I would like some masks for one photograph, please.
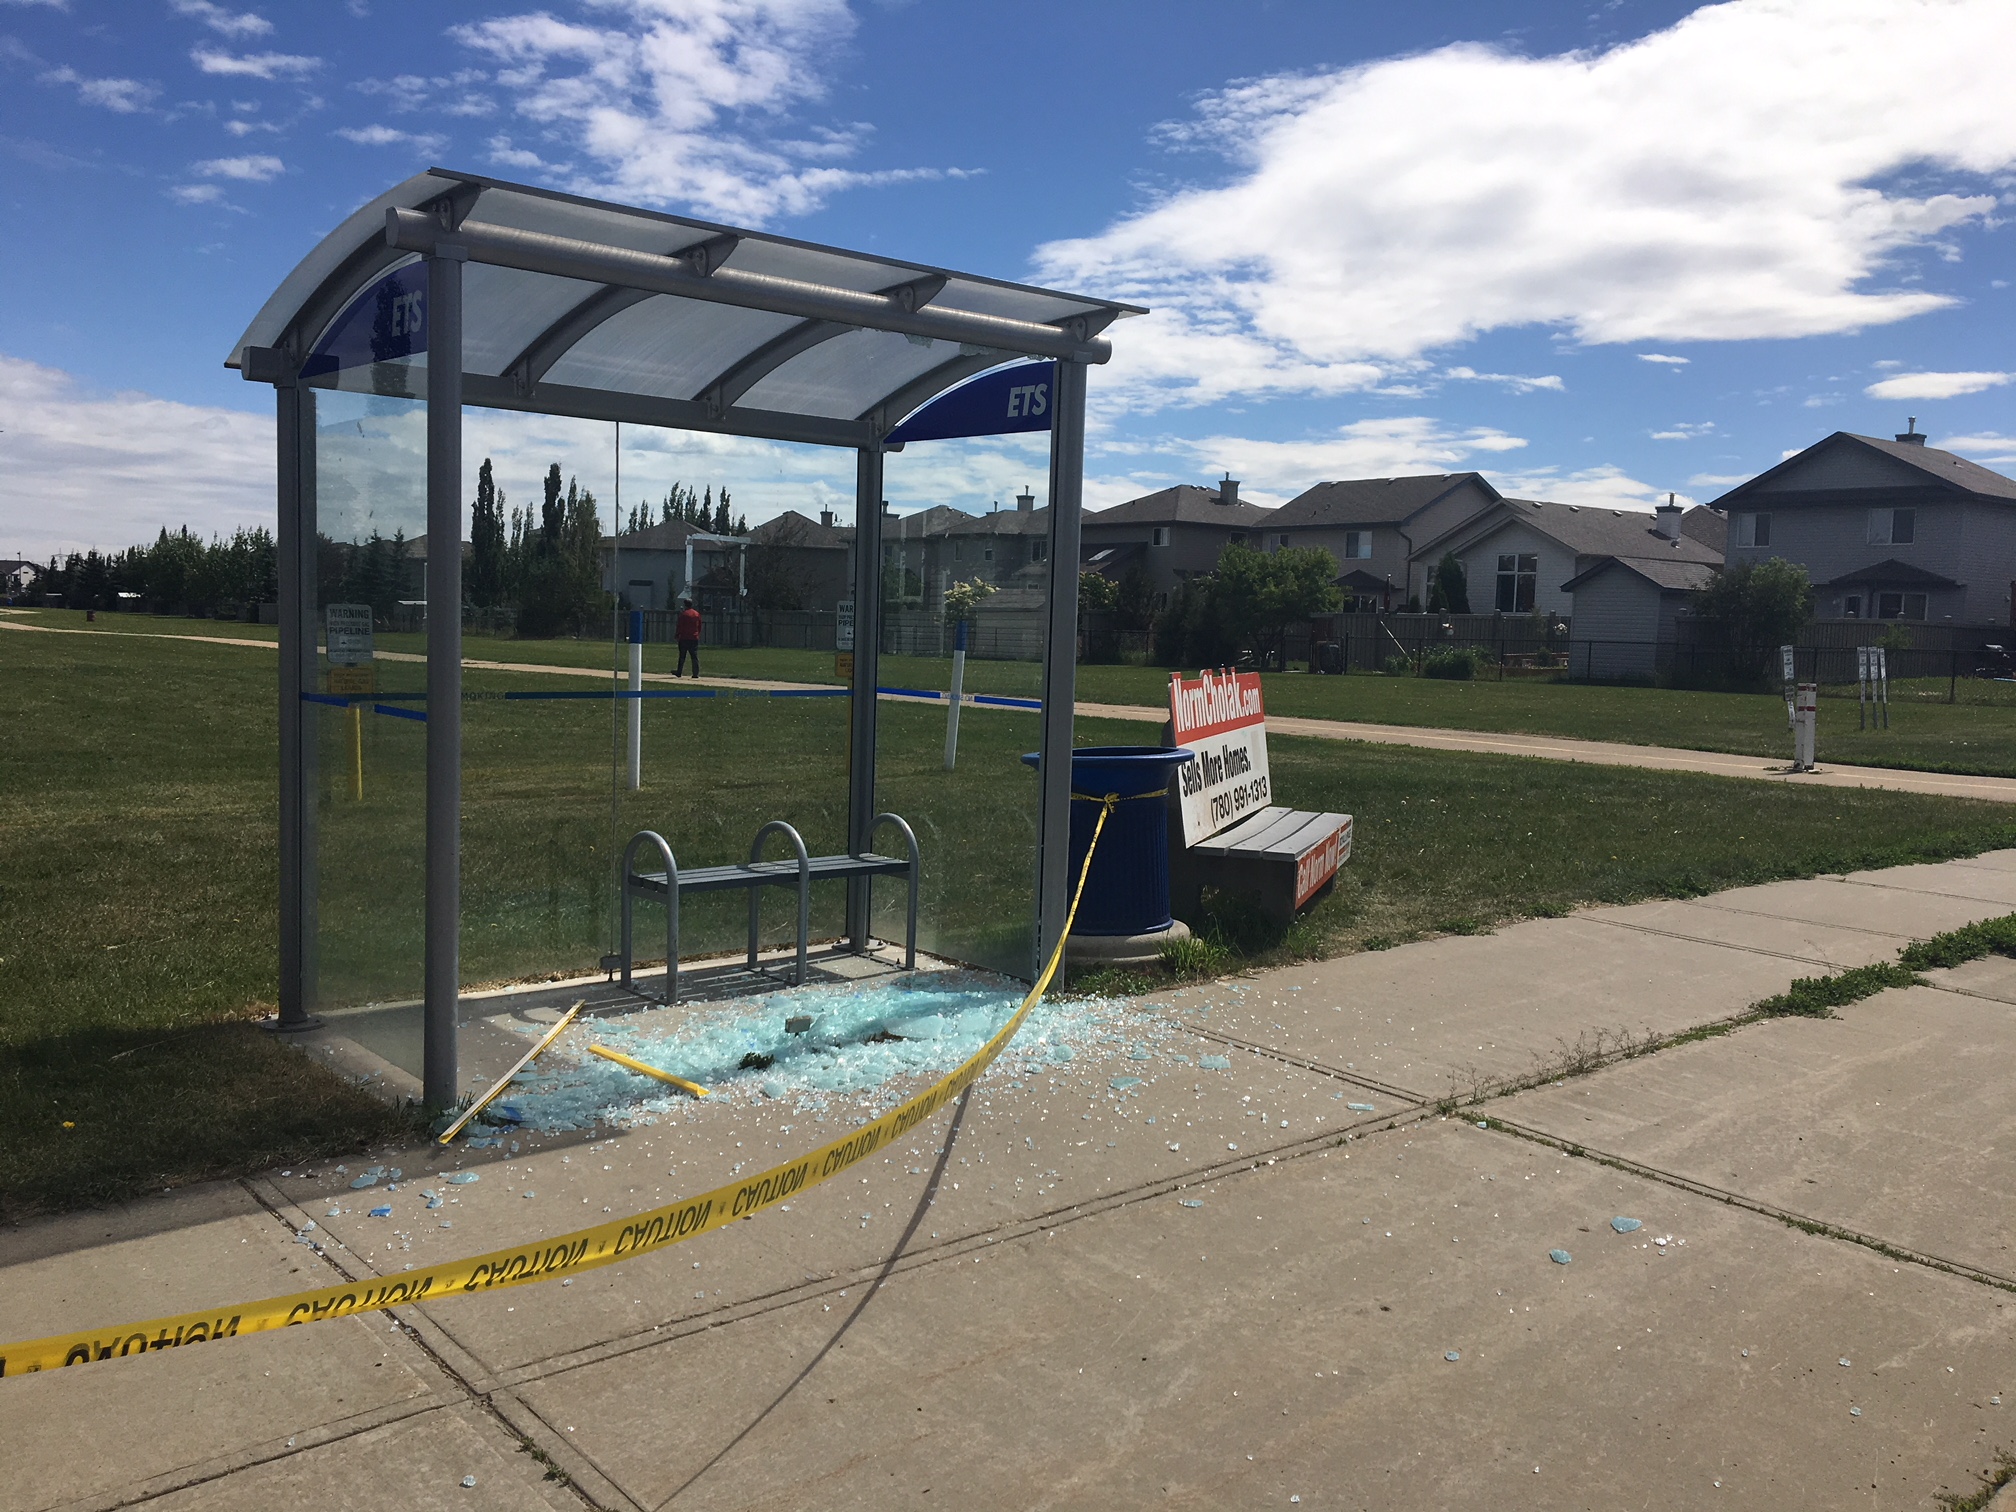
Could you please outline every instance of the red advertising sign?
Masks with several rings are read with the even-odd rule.
[[[1176,745],[1191,747],[1196,757],[1175,773],[1187,847],[1269,806],[1272,800],[1261,686],[1259,674],[1205,671],[1194,682],[1173,675],[1170,685],[1170,707]]]

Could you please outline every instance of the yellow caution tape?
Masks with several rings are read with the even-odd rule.
[[[457,1134],[507,1088],[511,1081],[563,1032],[585,1005],[585,999],[576,1001],[563,1017],[558,1021],[501,1077],[450,1125],[438,1138],[438,1143],[445,1145],[451,1143]]]
[[[642,1074],[685,1091],[701,1099],[710,1095],[706,1087],[655,1067],[598,1043],[591,1043],[588,1048],[591,1053]]]
[[[791,1162],[689,1199],[561,1236],[371,1280],[0,1347],[0,1377],[90,1363],[402,1306],[491,1291],[571,1275],[658,1251],[747,1218],[842,1173],[899,1139],[965,1092],[1011,1041],[1060,966],[1101,831],[1118,798],[1105,797],[1057,946],[1015,1013],[980,1050],[945,1078],[880,1117]]]

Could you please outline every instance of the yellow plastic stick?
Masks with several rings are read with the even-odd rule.
[[[708,1097],[710,1091],[701,1085],[656,1068],[605,1046],[591,1043],[588,1048],[591,1053],[621,1065],[629,1069],[685,1091],[697,1097]]]
[[[585,1006],[585,999],[577,1001],[521,1059],[483,1094],[452,1124],[438,1138],[439,1144],[446,1145],[492,1101],[500,1095],[517,1075],[551,1044]]]

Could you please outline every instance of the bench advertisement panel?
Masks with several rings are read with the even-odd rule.
[[[1269,806],[1272,801],[1261,685],[1259,674],[1204,671],[1195,682],[1173,675],[1170,686],[1170,704],[1175,744],[1194,749],[1197,757],[1176,772],[1185,846],[1192,845]]]

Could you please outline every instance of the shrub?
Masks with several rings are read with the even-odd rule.
[[[1430,653],[1422,663],[1422,676],[1448,680],[1471,680],[1476,676],[1480,655],[1472,648],[1446,648]]]
[[[1387,675],[1398,676],[1405,676],[1412,675],[1414,671],[1413,665],[1407,657],[1395,655],[1387,658],[1383,664],[1383,670]]]

